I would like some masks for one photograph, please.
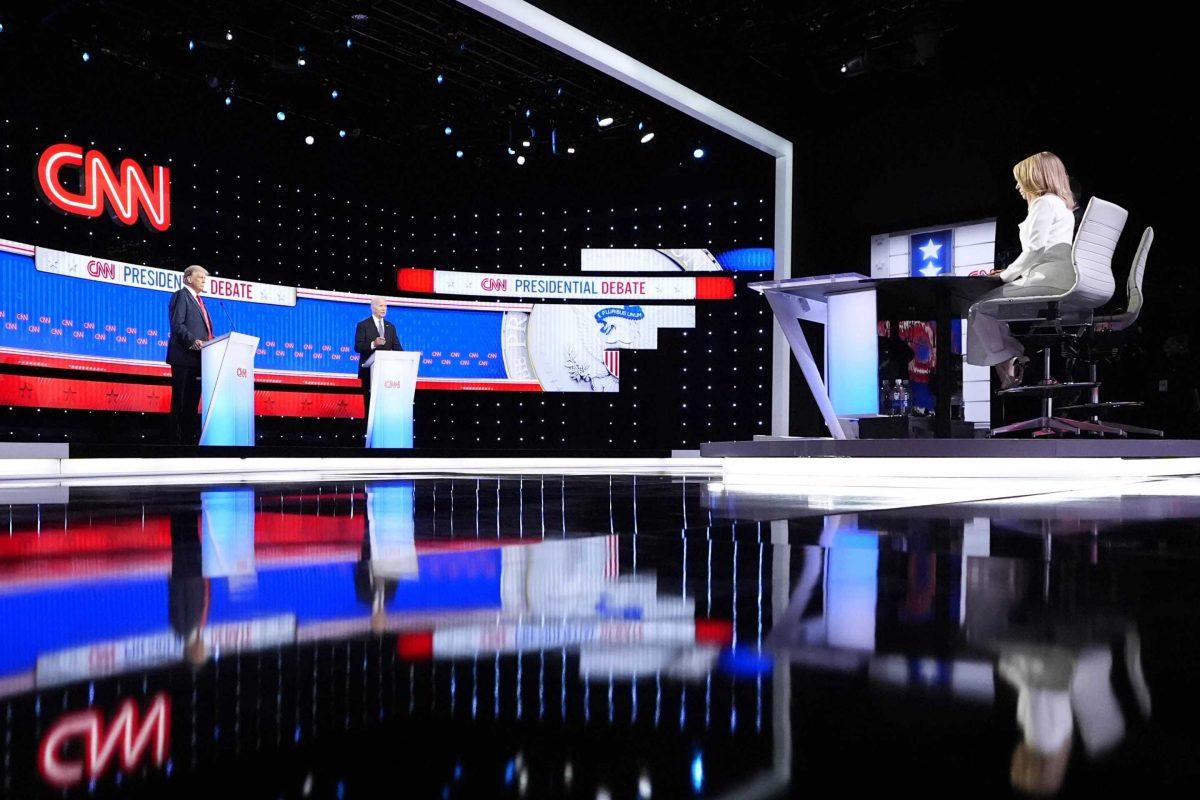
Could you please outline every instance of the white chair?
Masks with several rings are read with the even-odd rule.
[[[1116,288],[1111,266],[1113,254],[1128,216],[1127,210],[1094,196],[1086,207],[1072,245],[1072,260],[1075,270],[1075,284],[1066,291],[1052,291],[1043,296],[1002,298],[986,302],[990,311],[1007,320],[1040,321],[1030,339],[1042,345],[1044,376],[1040,383],[1000,391],[1000,396],[1032,396],[1041,398],[1041,414],[1037,417],[991,430],[993,436],[1030,431],[1036,436],[1089,433],[1125,435],[1124,431],[1099,423],[1080,421],[1054,415],[1053,397],[1096,387],[1095,382],[1056,382],[1051,377],[1051,357],[1054,344],[1065,345],[1079,337],[1079,333],[1067,332],[1066,327],[1090,326],[1093,311],[1110,300]]]
[[[1154,235],[1153,228],[1147,227],[1144,231],[1138,245],[1127,281],[1127,304],[1124,310],[1109,315],[1093,317],[1093,338],[1111,332],[1120,332],[1132,327],[1139,317],[1144,301],[1144,275]],[[1128,434],[1136,434],[1159,437],[1163,436],[1163,431],[1145,427],[1102,421],[1099,416],[1102,412],[1141,407],[1144,403],[1137,401],[1100,401],[1097,362],[1093,354],[1090,360],[1090,381],[1096,385],[1091,390],[1090,402],[1059,408],[1064,413],[1090,413],[1090,422],[1121,430]]]

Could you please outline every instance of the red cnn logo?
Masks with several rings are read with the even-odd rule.
[[[97,150],[84,151],[80,146],[63,143],[47,148],[39,160],[37,174],[40,190],[50,204],[66,213],[90,217],[99,217],[107,206],[112,217],[127,225],[134,225],[140,217],[147,226],[159,232],[170,228],[170,197],[169,170],[162,166],[152,166],[154,181],[150,182],[140,166],[130,158],[121,162],[119,172],[115,171],[105,156]],[[78,170],[79,192],[68,191],[63,185],[60,173],[67,168]]]
[[[42,738],[38,754],[38,769],[43,779],[52,786],[64,789],[81,783],[84,779],[95,780],[104,774],[119,751],[121,769],[127,772],[137,768],[148,750],[154,764],[161,767],[167,760],[170,736],[170,702],[166,693],[159,693],[153,699],[145,715],[140,721],[136,702],[131,699],[123,701],[106,732],[101,712],[93,709],[68,714],[57,720]],[[81,738],[83,747],[82,760],[67,760],[63,751],[68,742]]]

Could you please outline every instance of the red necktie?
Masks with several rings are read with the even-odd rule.
[[[201,297],[196,294],[196,299],[201,309],[208,331],[208,340],[213,339],[213,330],[210,319]]]

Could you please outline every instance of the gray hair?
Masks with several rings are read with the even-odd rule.
[[[372,307],[377,303],[383,303],[386,307],[387,303],[386,298],[379,296],[375,296],[370,299],[370,304]]]
[[[190,278],[197,273],[203,273],[204,275],[208,275],[208,271],[203,267],[199,265],[189,265],[184,271],[182,276],[185,283]]]

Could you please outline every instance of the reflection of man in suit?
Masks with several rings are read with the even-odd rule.
[[[387,604],[393,600],[397,593],[399,578],[380,575],[373,562],[369,531],[364,533],[360,554],[355,570],[355,592],[358,600],[370,606],[370,627],[373,632],[380,633],[386,629],[387,619]]]
[[[208,273],[202,266],[193,265],[186,268],[183,274],[183,287],[172,294],[169,305],[170,331],[166,360],[172,369],[172,394],[169,424],[169,439],[171,444],[197,444],[199,437],[199,417],[197,411],[201,393],[200,380],[201,357],[199,352],[203,343],[213,338],[213,329],[210,318],[200,295],[205,290]]]
[[[168,609],[171,627],[184,640],[184,656],[193,667],[201,667],[208,659],[208,650],[202,636],[203,629],[207,622],[210,605],[210,581],[203,576],[201,540],[199,530],[199,511],[194,503],[188,503],[185,507],[171,513],[170,520],[172,563],[168,586]]]
[[[387,308],[386,300],[379,298],[374,298],[371,303],[371,316],[359,322],[356,328],[355,341],[355,349],[359,356],[359,378],[361,382],[364,401],[364,419],[368,417],[370,400],[370,370],[361,365],[375,352],[381,350],[403,351],[394,325],[385,319]]]

